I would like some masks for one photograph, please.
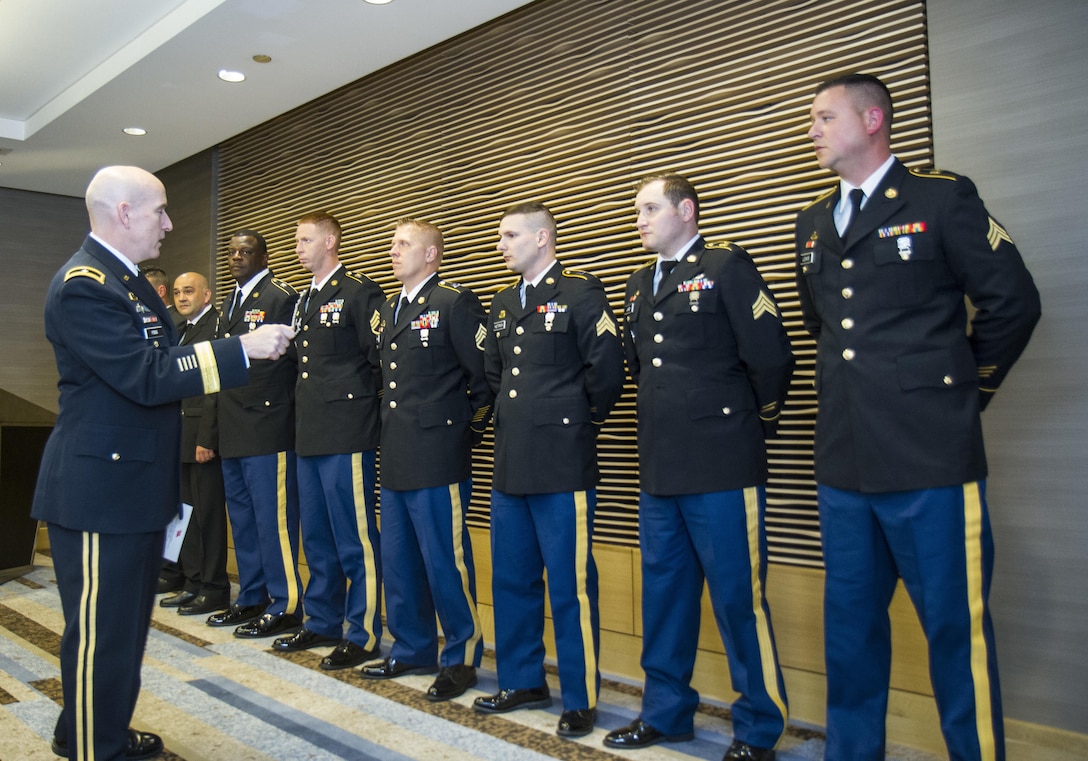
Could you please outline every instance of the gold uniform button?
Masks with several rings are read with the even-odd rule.
[[[397,364],[394,360],[393,362],[390,362],[389,366],[390,370],[396,370],[397,368]]]
[[[389,386],[390,389],[394,389],[397,388],[397,383],[394,381],[390,381]]]
[[[661,367],[663,363],[661,359],[656,357],[652,359],[652,365],[655,367]]]
[[[841,294],[844,299],[849,299],[853,297],[854,293],[854,289],[850,287],[846,287],[842,289]]]
[[[446,422],[447,426],[451,426],[452,424],[452,420],[448,418]]]
[[[302,362],[304,363],[308,363],[308,356],[305,356],[305,354],[302,358]]]
[[[348,393],[347,395],[347,399],[350,400],[354,399],[354,394],[352,393]]]
[[[394,401],[390,401],[389,405],[390,409],[396,409],[397,407],[397,403],[394,399]]]
[[[729,407],[723,407],[721,412],[725,415],[730,415],[731,413],[731,408]]]
[[[516,398],[518,394],[516,389],[511,389],[509,392],[509,397],[512,398]]]
[[[270,400],[265,400],[264,405],[266,407],[270,407],[271,405],[271,404]]]
[[[846,270],[852,269],[854,265],[854,260],[848,258],[841,261],[841,267]]]
[[[308,377],[308,372],[303,372],[302,374],[302,378],[305,379],[309,378]]]
[[[953,378],[949,375],[945,375],[943,378],[943,383],[946,385],[952,385],[953,383]]]
[[[845,318],[841,322],[842,329],[849,330],[853,328],[855,323],[851,318]]]
[[[224,338],[228,338],[232,336],[231,335],[230,332],[225,332],[223,336]]]
[[[656,334],[653,339],[655,343],[659,343],[657,344],[663,343],[665,337],[661,334]]]
[[[515,367],[511,369],[511,375],[516,376],[520,375],[520,369],[517,367]]]
[[[113,461],[119,461],[121,458],[120,454],[116,452],[112,452],[109,458]]]
[[[659,321],[659,322],[663,320],[664,319],[664,315],[662,312],[658,311],[653,314],[654,321]]]
[[[847,348],[842,351],[842,356],[846,361],[850,361],[854,359],[856,355],[855,349]]]
[[[304,348],[308,348],[308,340],[303,340],[302,345]]]
[[[391,350],[396,351],[398,347],[396,343],[394,342],[395,343],[391,343],[390,348]]]
[[[304,332],[309,330],[310,328],[310,326],[308,325],[304,325],[302,329],[303,329]]]
[[[569,425],[570,421],[569,418],[565,417],[564,417],[562,421],[564,425]]]
[[[517,355],[519,355],[523,352],[520,346],[515,346],[513,349],[513,353]]]
[[[523,335],[525,331],[523,326],[519,325],[516,329],[515,331],[517,335]]]

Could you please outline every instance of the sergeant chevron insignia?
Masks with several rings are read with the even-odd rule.
[[[987,237],[992,249],[996,251],[1002,240],[1006,241],[1011,245],[1015,245],[1007,232],[997,221],[990,217],[989,220],[989,228]]]
[[[487,331],[481,322],[478,327],[475,337],[476,346],[480,351],[484,351],[484,341],[487,335]]]
[[[753,319],[758,320],[763,314],[769,314],[775,317],[779,316],[777,308],[774,302],[766,292],[760,291],[759,297],[752,306]]]
[[[374,310],[370,319],[370,326],[373,334],[378,335],[381,325],[381,318],[378,310]]]
[[[607,309],[605,309],[596,324],[596,332],[598,337],[602,336],[605,332],[608,332],[615,336],[617,335],[617,331],[615,322]]]

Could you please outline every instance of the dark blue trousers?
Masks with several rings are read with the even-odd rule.
[[[483,650],[482,627],[477,613],[475,571],[470,536],[466,523],[466,514],[471,495],[471,479],[459,483],[410,491],[381,489],[381,550],[388,627],[395,640],[390,655],[403,662],[415,665],[432,665],[438,660],[441,666],[464,664],[479,666]],[[446,643],[439,658],[436,614],[441,624]]]
[[[124,760],[128,741],[128,730],[140,690],[140,671],[153,607],[164,542],[164,531],[136,534],[112,534],[75,531],[50,523],[47,528],[65,622],[60,654],[64,708],[56,728],[57,739],[68,744],[70,759],[105,761]]]

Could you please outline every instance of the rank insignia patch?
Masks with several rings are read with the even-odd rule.
[[[778,318],[778,311],[774,302],[766,292],[761,291],[758,298],[752,306],[753,319],[757,320],[766,313]]]

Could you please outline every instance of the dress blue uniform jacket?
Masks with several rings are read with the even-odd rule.
[[[1039,295],[1015,245],[1000,224],[989,215],[969,178],[943,172],[909,170],[896,160],[854,222],[845,245],[838,236],[832,215],[839,198],[838,188],[817,199],[798,215],[796,238],[798,289],[806,327],[817,340],[816,386],[819,400],[815,454],[816,481],[831,487],[866,492],[889,492],[955,485],[983,479],[987,471],[979,413],[1022,352],[1041,313]],[[977,310],[969,322],[965,294]]]
[[[385,302],[381,309],[377,344],[381,358],[384,385],[381,409],[381,476],[383,488],[406,491],[460,483],[471,476],[471,448],[483,433],[490,416],[493,394],[483,373],[484,310],[478,299],[468,288],[441,280],[435,274],[425,283],[413,302],[404,306],[398,320],[393,320],[400,292]]]
[[[380,322],[379,309],[385,296],[378,285],[364,276],[351,273],[340,266],[317,294],[307,299],[305,290],[298,304],[300,330],[295,339],[298,354],[299,368],[296,390],[296,453],[301,456],[345,454],[375,450],[379,443],[378,393],[381,386],[381,372],[375,338]]]
[[[766,483],[767,469],[764,436],[774,433],[786,396],[794,361],[777,305],[748,253],[734,244],[708,245],[700,237],[661,283],[657,295],[653,291],[656,260],[633,273],[626,286],[623,339],[628,371],[638,386],[638,441],[641,490],[653,495],[668,496],[734,490]]]
[[[59,375],[59,412],[54,430],[45,448],[32,510],[32,517],[78,531],[114,533],[160,532],[178,512],[181,419],[179,399],[246,383],[248,373],[239,339],[177,346],[177,334],[165,305],[145,279],[134,275],[110,252],[91,237],[51,281],[46,300],[45,331],[54,348]]]
[[[250,457],[294,450],[294,392],[297,375],[294,346],[277,360],[252,360],[249,385],[220,393],[218,416],[221,456],[227,458]],[[233,292],[225,299],[221,310],[220,331],[226,337],[254,330],[264,324],[290,325],[298,294],[286,283],[277,279],[269,272],[255,286],[239,308],[230,313]]]
[[[598,479],[596,443],[597,431],[622,393],[624,380],[622,352],[615,321],[600,280],[588,273],[566,270],[556,261],[538,285],[529,291],[524,308],[521,304],[520,280],[498,293],[493,300],[485,349],[486,376],[495,392],[495,461],[493,487],[501,492],[519,495],[595,490]]]

